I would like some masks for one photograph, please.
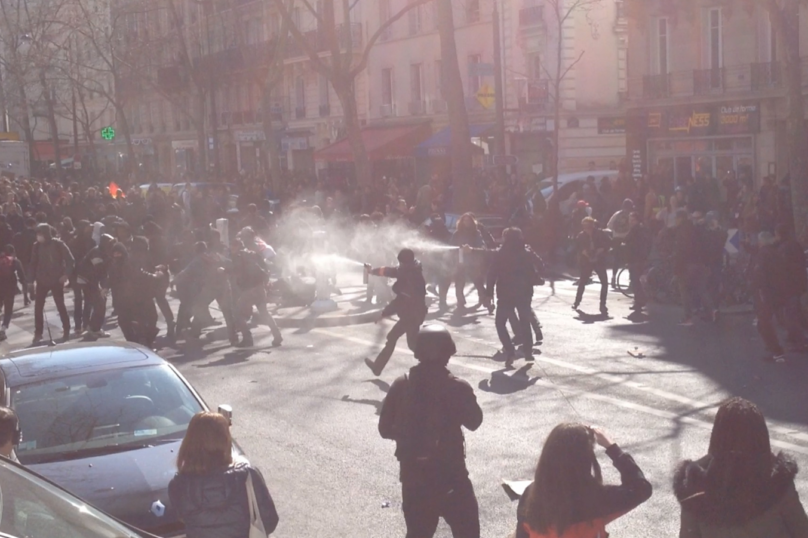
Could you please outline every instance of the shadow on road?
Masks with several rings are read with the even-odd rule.
[[[478,384],[479,389],[483,391],[500,395],[509,395],[526,389],[534,385],[541,378],[540,376],[530,377],[528,373],[532,366],[531,364],[526,364],[511,375],[507,375],[506,370],[502,370],[493,372],[490,379],[484,379]]]
[[[375,408],[375,413],[378,417],[380,413],[383,401],[379,400],[367,399],[363,398],[357,399],[352,398],[348,395],[344,395],[341,399],[342,402],[354,403],[371,406]],[[365,383],[370,383],[378,387],[382,392],[386,394],[389,392],[390,386],[387,382],[379,379],[366,380]]]

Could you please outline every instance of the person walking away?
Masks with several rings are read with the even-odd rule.
[[[238,338],[233,320],[232,307],[232,292],[229,281],[226,277],[227,270],[231,262],[215,250],[215,239],[201,256],[201,287],[193,302],[190,338],[199,338],[205,323],[205,318],[209,317],[209,305],[215,300],[223,315],[230,342],[235,346],[238,342]],[[211,238],[217,235],[212,229]]]
[[[618,270],[620,269],[625,261],[624,258],[623,243],[630,230],[629,216],[634,210],[634,202],[630,199],[625,199],[620,210],[614,213],[607,223],[607,227],[612,233],[612,258],[613,260],[611,286],[615,290],[617,287],[616,278]]]
[[[77,283],[77,271],[74,269],[70,279],[70,283],[74,293],[74,310],[73,314],[75,334],[80,336],[89,326],[90,309],[85,300],[84,288]],[[80,220],[77,224],[75,236],[68,246],[73,255],[77,265],[85,258],[88,252],[96,246],[95,242],[92,237],[93,228],[90,222],[86,220]]]
[[[456,347],[451,335],[443,325],[431,324],[419,329],[415,354],[419,364],[411,368],[408,373],[395,380],[382,404],[379,421],[379,432],[382,438],[396,441],[396,456],[400,465],[400,479],[402,487],[402,506],[407,529],[406,538],[428,538],[433,537],[441,516],[451,528],[453,538],[480,538],[479,508],[466,466],[463,427],[471,431],[476,431],[483,421],[483,414],[470,384],[451,374],[447,367],[450,357],[456,353]]]
[[[37,240],[37,235],[36,231],[37,223],[33,217],[29,217],[25,219],[25,228],[13,236],[12,243],[15,248],[18,259],[22,262],[24,273],[30,277],[30,265],[33,248]],[[27,306],[31,303],[27,287],[23,289],[24,305]]]
[[[700,250],[707,268],[706,296],[710,299],[708,303],[712,307],[709,313],[713,322],[718,320],[721,297],[721,283],[723,271],[725,247],[728,235],[726,230],[722,229],[719,223],[719,211],[709,211],[705,217],[705,223],[698,228],[700,241]]]
[[[754,403],[739,397],[733,397],[722,404],[716,413],[707,455],[696,461],[686,460],[677,467],[673,480],[673,489],[681,508],[679,538],[802,538],[808,536],[808,517],[801,503],[795,484],[798,467],[793,458],[781,452],[773,453],[765,418]]]
[[[0,256],[0,298],[3,308],[3,320],[0,329],[0,341],[7,339],[6,334],[13,314],[14,298],[18,291],[17,287],[18,283],[25,289],[26,283],[25,274],[21,262],[15,257],[15,250],[13,245],[9,244],[4,247],[2,256]]]
[[[707,303],[709,298],[703,295],[707,278],[707,269],[702,258],[702,250],[696,228],[689,218],[686,210],[678,210],[676,216],[675,242],[673,263],[674,267],[674,274],[678,282],[684,312],[680,326],[693,326],[694,297],[699,297]]]
[[[161,265],[164,269],[162,278],[155,293],[155,301],[166,323],[166,338],[173,341],[175,337],[175,331],[176,327],[174,314],[167,300],[167,295],[170,283],[170,277],[168,268],[170,261],[167,250],[166,241],[162,228],[153,221],[149,220],[143,226],[144,233],[148,241],[148,263],[147,270],[152,271]]]
[[[229,420],[221,414],[204,411],[194,415],[189,424],[177,456],[177,473],[168,486],[169,503],[184,523],[186,538],[242,538],[253,536],[251,516],[251,498],[254,499],[260,521],[266,534],[274,533],[280,519],[261,472],[244,460],[234,460]]]
[[[786,296],[783,315],[798,320],[800,328],[804,330],[807,326],[802,308],[801,299],[808,289],[808,276],[805,271],[808,266],[804,250],[800,244],[794,237],[792,229],[786,224],[781,223],[776,228],[777,251],[779,258],[783,264],[784,279],[787,284],[786,289]],[[803,347],[805,343],[802,338],[798,338],[794,342],[790,336],[789,341],[792,345]]]
[[[82,286],[84,297],[84,310],[89,313],[89,320],[87,336],[95,339],[109,337],[109,333],[102,330],[105,318],[107,297],[109,292],[108,275],[112,254],[112,249],[116,242],[113,236],[106,234],[102,234],[99,239],[99,245],[90,250],[78,264],[77,273],[77,285]]]
[[[267,309],[266,285],[268,280],[268,271],[264,258],[257,253],[246,248],[241,240],[235,239],[230,244],[232,265],[234,304],[234,322],[237,331],[242,332],[242,341],[238,343],[237,347],[253,347],[253,338],[248,323],[249,318],[253,315],[253,307],[257,307],[260,321],[268,326],[273,336],[273,348],[281,345],[283,340],[280,329],[272,316]]]
[[[400,251],[397,257],[400,264],[396,267],[387,267],[373,268],[366,264],[366,270],[372,275],[397,278],[392,288],[396,296],[382,311],[381,319],[397,314],[399,319],[388,333],[386,344],[374,361],[366,358],[365,363],[376,376],[380,375],[393,354],[396,344],[400,337],[406,334],[408,347],[414,351],[419,328],[424,321],[427,313],[427,307],[425,303],[426,287],[421,265],[412,250],[405,248]]]
[[[600,297],[600,313],[608,316],[608,310],[606,305],[608,290],[608,277],[606,271],[606,257],[608,253],[611,241],[607,234],[601,229],[596,228],[596,221],[591,217],[587,217],[582,220],[582,230],[578,235],[576,240],[579,262],[579,279],[575,301],[572,306],[573,310],[577,310],[581,303],[587,282],[593,273],[597,275],[601,286]]]
[[[484,236],[474,216],[469,212],[460,217],[457,224],[457,229],[452,238],[452,244],[458,247],[470,246],[472,251],[465,251],[462,264],[458,258],[457,268],[455,275],[456,307],[460,309],[465,308],[466,303],[465,294],[465,287],[467,279],[471,279],[477,291],[481,303],[491,311],[492,305],[485,292],[484,272],[484,261],[487,251]]]
[[[633,303],[630,310],[641,311],[647,303],[647,299],[641,277],[645,272],[652,247],[652,239],[650,233],[641,221],[638,213],[632,212],[629,217],[629,231],[624,240],[626,260],[628,264],[630,283],[633,293]]]
[[[561,423],[552,430],[545,443],[535,471],[534,481],[525,491],[518,504],[516,538],[600,538],[608,536],[606,525],[636,508],[652,496],[652,486],[632,457],[624,451],[603,432],[581,424]],[[601,471],[594,449],[596,444],[604,448],[621,477],[621,485],[604,485]]]
[[[788,295],[787,288],[789,283],[785,281],[785,265],[779,258],[774,242],[774,236],[768,232],[759,232],[758,237],[758,249],[752,268],[751,288],[754,294],[754,307],[757,318],[757,329],[768,351],[768,355],[764,357],[764,361],[768,362],[785,363],[785,353],[780,343],[774,323],[777,311],[784,306]],[[803,338],[798,318],[790,317],[783,317],[790,338],[795,339]]]
[[[503,244],[494,254],[487,278],[487,295],[492,298],[496,290],[497,304],[495,322],[498,336],[502,344],[507,367],[511,366],[515,356],[514,344],[507,330],[507,323],[514,310],[516,311],[519,329],[516,334],[521,338],[526,361],[533,361],[533,331],[531,326],[532,312],[531,303],[533,295],[533,285],[538,280],[533,254],[526,249],[522,233],[519,228],[509,228],[503,231]]]
[[[59,314],[63,329],[63,341],[68,341],[70,334],[70,320],[64,301],[64,287],[73,271],[74,259],[68,247],[60,240],[51,236],[51,227],[44,223],[36,227],[37,241],[32,250],[30,269],[29,290],[35,297],[35,331],[33,343],[37,344],[42,341],[44,325],[44,309],[46,296],[51,293]]]

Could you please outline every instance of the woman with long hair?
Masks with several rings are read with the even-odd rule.
[[[536,469],[534,481],[527,489],[519,502],[516,538],[603,538],[607,536],[604,526],[648,500],[652,493],[652,487],[630,455],[624,452],[601,431],[580,424],[562,423],[555,427],[546,440]],[[621,485],[604,485],[599,464],[594,449],[596,443],[605,449],[621,476]]]
[[[794,479],[798,471],[795,461],[781,452],[776,455],[772,453],[766,420],[754,403],[736,396],[723,403],[716,414],[707,455],[696,461],[684,461],[678,468],[674,477],[674,492],[682,508],[681,515],[680,538],[726,538],[740,536],[747,538],[808,538],[808,518],[794,486]]]
[[[452,244],[464,250],[463,262],[459,259],[455,274],[456,302],[457,309],[465,308],[466,303],[465,294],[465,287],[467,280],[471,280],[476,288],[480,304],[492,311],[492,305],[491,298],[486,295],[484,277],[484,266],[488,248],[479,225],[473,213],[465,213],[458,219],[455,232],[452,238]]]
[[[189,538],[249,538],[251,523],[248,489],[250,482],[264,529],[268,535],[275,530],[279,519],[273,502],[261,473],[245,461],[233,461],[229,420],[221,414],[212,412],[199,412],[191,420],[178,453],[177,462],[178,473],[169,484],[170,508],[176,511],[185,524],[185,535]]]

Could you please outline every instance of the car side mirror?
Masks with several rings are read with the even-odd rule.
[[[227,418],[230,424],[232,425],[233,410],[231,406],[226,404],[222,404],[218,406],[218,413],[222,415]]]

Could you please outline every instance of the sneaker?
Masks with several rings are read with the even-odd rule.
[[[275,338],[274,338],[272,343],[272,347],[279,347],[282,345],[283,339],[283,338],[279,336]]]
[[[70,329],[68,328],[69,329],[64,329],[63,334],[62,341],[64,342],[68,342],[70,339]]]
[[[96,338],[107,338],[111,336],[110,333],[107,332],[103,330],[98,330],[100,331],[89,331],[88,334]]]
[[[430,284],[426,287],[426,291],[431,294],[435,296],[438,296],[438,292],[436,287],[434,284]]]
[[[368,358],[365,358],[364,361],[365,363],[375,376],[380,376],[382,372],[382,370],[378,368],[374,361]]]
[[[693,326],[693,320],[690,318],[685,318],[677,325],[682,326]]]
[[[571,307],[572,310],[576,310],[577,311],[581,303],[575,302]]]
[[[33,338],[32,344],[34,345],[38,344],[42,342],[43,338],[42,334],[35,334]]]
[[[534,362],[535,360],[535,359],[532,353],[525,355],[525,360],[528,362]]]
[[[0,341],[3,341],[7,339],[7,337],[5,329],[0,329]]]
[[[608,308],[604,305],[603,304],[600,308],[600,313],[605,316],[609,314]]]
[[[251,335],[247,336],[244,336],[242,340],[239,342],[237,341],[234,345],[234,347],[240,348],[244,348],[253,347],[254,345],[253,339]]]

